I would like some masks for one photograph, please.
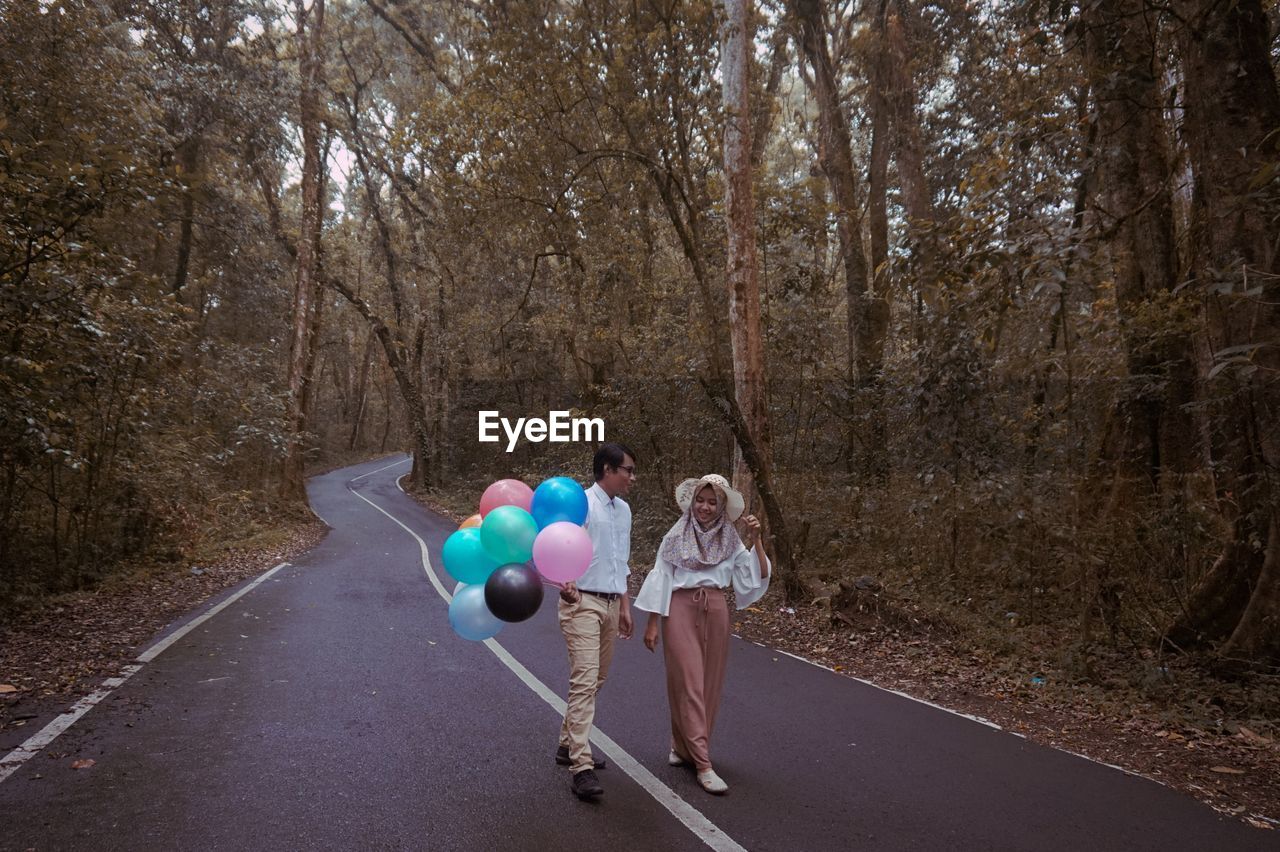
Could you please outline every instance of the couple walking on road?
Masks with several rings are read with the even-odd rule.
[[[744,499],[722,476],[711,474],[681,482],[674,495],[682,514],[662,540],[655,562],[635,600],[634,607],[648,613],[643,642],[651,652],[663,643],[672,736],[668,764],[695,766],[699,783],[708,793],[724,794],[729,788],[712,767],[709,746],[725,672],[731,628],[726,593],[732,587],[738,609],[751,605],[768,590],[770,565],[759,544],[760,523],[753,515],[744,516]],[[625,499],[636,479],[636,457],[627,446],[608,442],[600,447],[593,460],[594,485],[587,490],[589,508],[586,527],[595,549],[589,569],[575,582],[566,583],[559,596],[559,623],[567,644],[570,667],[569,695],[555,761],[570,767],[572,791],[582,800],[592,800],[604,792],[595,770],[605,768],[605,761],[592,755],[589,740],[597,693],[607,677],[617,638],[630,639],[635,625],[628,593],[631,511]],[[743,532],[734,526],[741,519]]]

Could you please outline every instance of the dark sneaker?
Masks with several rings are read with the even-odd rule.
[[[570,766],[572,763],[567,746],[560,746],[556,752],[555,761],[558,764],[564,766]],[[607,768],[607,763],[604,758],[593,755],[592,759],[594,764],[595,769],[603,769]]]
[[[571,790],[580,800],[588,800],[603,794],[603,789],[594,771],[587,769],[572,775]]]

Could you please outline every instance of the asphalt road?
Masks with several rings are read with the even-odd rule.
[[[669,731],[660,656],[649,654],[637,638],[622,646],[598,706],[599,749],[616,758],[600,775],[606,793],[598,803],[581,803],[569,792],[568,773],[552,760],[567,683],[567,660],[550,594],[534,620],[505,627],[494,646],[460,640],[448,626],[446,604],[424,568],[417,534],[444,589],[454,588],[440,564],[439,549],[454,526],[408,499],[394,483],[408,466],[394,456],[317,477],[308,484],[312,505],[333,529],[321,544],[191,630],[0,783],[0,850],[533,849],[581,846],[617,850],[740,848],[755,850],[1276,850],[1277,836],[1222,817],[1183,794],[830,672],[769,649],[735,639],[713,750],[717,770],[732,787],[727,797],[710,797],[697,786],[691,770],[666,766]],[[85,758],[95,765],[75,771],[71,763]]]

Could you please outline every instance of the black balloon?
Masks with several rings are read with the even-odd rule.
[[[491,573],[484,586],[484,594],[486,605],[495,617],[506,622],[520,622],[533,616],[541,605],[544,592],[541,578],[537,571],[525,564],[511,563],[499,567]]]

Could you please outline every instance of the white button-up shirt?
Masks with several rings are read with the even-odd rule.
[[[596,592],[621,593],[627,590],[626,582],[630,572],[628,566],[632,517],[630,506],[620,497],[611,498],[597,483],[587,489],[589,509],[585,527],[593,544],[593,554],[589,569],[575,582],[578,588]]]

